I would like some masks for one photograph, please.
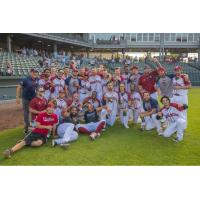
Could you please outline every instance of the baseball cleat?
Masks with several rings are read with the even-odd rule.
[[[52,143],[52,147],[55,147],[57,143],[56,142],[53,138]]]
[[[101,134],[100,133],[96,133],[96,137],[100,137]]]
[[[162,130],[158,130],[160,131],[157,131],[159,136],[163,135],[163,131]]]
[[[9,149],[5,150],[3,154],[4,156],[4,158],[11,158],[11,151],[12,150]]]
[[[124,125],[125,128],[129,129],[129,126],[128,125]]]
[[[176,139],[171,139],[176,143],[181,142],[177,139],[179,138],[174,138]]]
[[[91,140],[95,140],[96,136],[96,133],[94,132],[92,133],[91,133],[89,137],[90,137]]]
[[[145,123],[141,123],[141,131],[144,131],[145,129]]]

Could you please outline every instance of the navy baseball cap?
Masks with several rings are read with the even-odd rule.
[[[33,68],[29,71],[32,72],[38,72],[38,70]]]

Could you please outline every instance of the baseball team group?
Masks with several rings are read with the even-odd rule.
[[[112,73],[103,65],[91,68],[85,67],[77,68],[74,62],[69,65],[62,68],[50,67],[44,69],[41,75],[36,69],[31,69],[30,75],[20,80],[16,93],[16,101],[19,105],[20,101],[23,107],[24,123],[24,131],[25,137],[19,141],[12,147],[3,152],[5,158],[10,158],[12,154],[26,146],[38,147],[46,143],[48,139],[52,139],[52,146],[58,145],[66,149],[71,142],[78,139],[79,134],[87,134],[91,140],[96,140],[110,126],[114,126],[117,117],[124,128],[128,129],[130,123],[141,124],[141,131],[146,131],[155,129],[160,136],[167,137],[176,136],[172,137],[175,142],[182,141],[187,124],[188,95],[188,91],[191,87],[191,83],[187,74],[183,73],[183,68],[180,66],[175,66],[173,74],[167,74],[167,69],[159,63],[158,59],[154,58],[152,60],[158,67],[153,68],[146,64],[143,71],[136,65],[129,65],[125,63],[123,67],[115,68]]]

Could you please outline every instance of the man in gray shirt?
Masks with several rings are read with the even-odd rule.
[[[160,92],[161,97],[166,96],[170,98],[172,98],[173,94],[172,95],[173,88],[172,79],[174,75],[166,75],[166,69],[162,67],[160,68],[159,68],[158,72],[159,76],[157,81],[157,85],[158,89]]]
[[[131,69],[130,74],[127,81],[128,85],[128,92],[132,92],[131,91],[130,87],[132,83],[135,87],[135,91],[137,92],[139,91],[138,89],[138,85],[139,79],[141,76],[140,72],[139,74],[138,66],[134,65],[131,67]]]

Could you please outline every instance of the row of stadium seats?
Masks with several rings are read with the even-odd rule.
[[[38,62],[38,58],[36,57],[22,57],[22,56],[15,53],[1,52],[0,55],[0,69],[1,75],[6,75],[6,70],[7,62],[8,62],[12,65],[13,69],[13,76],[24,76],[28,75],[29,72],[31,68],[38,68],[39,70]]]
[[[4,65],[8,62],[10,62],[12,66],[19,66],[23,67],[24,66],[37,66],[38,64],[38,58],[36,57],[23,57],[15,53],[2,52],[1,54],[0,52],[0,66]]]
[[[13,76],[27,76],[31,68],[35,68],[36,69],[41,73],[44,69],[38,66],[38,58],[36,57],[23,57],[15,53],[2,52],[1,54],[0,52],[0,69],[1,75],[6,75],[6,62],[10,62],[13,68]],[[176,62],[178,63],[167,63],[161,62],[162,65],[166,67],[168,73],[170,74],[174,72],[174,68],[177,64],[183,67],[184,73],[188,74],[191,80],[193,85],[200,85],[200,70],[198,70],[198,68],[191,67],[190,64],[186,63]],[[147,62],[142,61],[138,62],[134,62],[130,64],[136,64],[139,68],[139,72],[143,72],[145,64],[148,64],[155,68],[155,63],[149,63],[149,61]],[[107,63],[105,64],[111,73],[116,67],[120,67],[124,66],[120,63]],[[83,66],[91,67],[91,59],[85,59],[80,67]]]

